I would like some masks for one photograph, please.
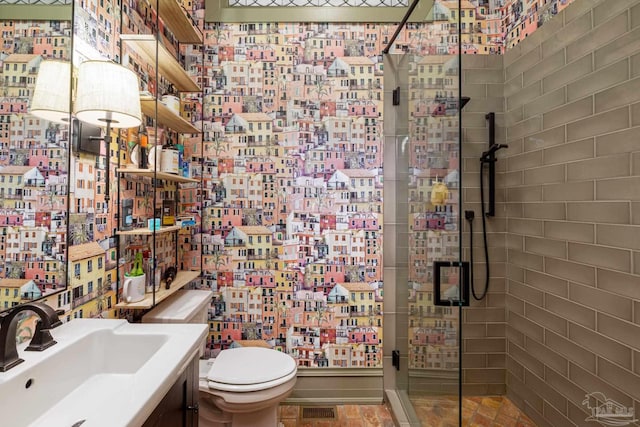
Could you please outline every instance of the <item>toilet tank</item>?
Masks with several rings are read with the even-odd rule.
[[[210,290],[181,290],[172,295],[142,317],[142,323],[183,323],[204,324],[208,324],[208,309],[210,305],[213,294]],[[203,342],[200,356],[204,355],[204,349],[207,343]]]

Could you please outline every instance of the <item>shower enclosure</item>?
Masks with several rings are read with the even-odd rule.
[[[461,30],[465,30],[465,23],[460,20],[459,2],[438,2],[434,6],[426,22],[406,25],[404,37],[410,47],[405,53],[391,53],[384,57],[385,97],[384,120],[384,224],[385,342],[391,366],[385,365],[385,388],[396,415],[403,425],[461,425],[461,324],[462,306],[468,303],[468,292],[464,285],[468,279],[469,265],[462,262],[461,235],[461,131],[460,54],[464,49]],[[433,43],[433,33],[441,33],[440,43]]]

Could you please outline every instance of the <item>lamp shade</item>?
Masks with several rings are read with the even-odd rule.
[[[62,61],[52,60],[45,60],[40,63],[37,77],[29,112],[34,116],[57,123],[68,123],[70,118],[70,109],[71,63]]]
[[[99,126],[105,126],[109,121],[111,128],[127,128],[138,127],[141,123],[141,110],[139,94],[139,84],[137,75],[132,71],[118,64],[108,61],[85,61],[79,67],[75,107],[75,114],[80,121]]]

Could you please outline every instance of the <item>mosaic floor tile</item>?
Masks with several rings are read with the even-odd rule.
[[[536,427],[535,423],[518,409],[508,398],[501,396],[471,396],[463,398],[462,404],[462,427]],[[422,427],[458,427],[457,410],[457,402],[456,398],[449,399],[442,397],[417,397],[411,399],[417,415],[420,419]],[[452,414],[455,418],[451,419]]]
[[[482,415],[492,420],[496,418],[498,414],[499,405],[498,403],[498,407],[490,406],[487,405],[483,403],[483,404],[479,405],[478,410],[477,408],[477,413]]]
[[[386,405],[336,405],[336,419],[329,420],[317,419],[302,419],[300,407],[295,405],[282,405],[278,408],[281,427],[394,427],[392,415]],[[536,427],[536,425],[511,402],[506,397],[498,396],[488,397],[465,397],[462,402],[462,408],[463,427]],[[458,427],[458,404],[456,398],[448,397],[431,398],[427,397],[417,397],[412,399],[415,411],[421,422],[422,427]]]

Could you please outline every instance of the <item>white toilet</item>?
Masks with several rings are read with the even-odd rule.
[[[233,427],[276,427],[278,423],[278,404],[291,393],[296,382],[297,366],[293,358],[279,351],[257,347],[241,347],[222,351],[215,359],[201,361],[199,412],[199,427],[214,427],[231,425]]]
[[[221,351],[215,359],[200,360],[199,379],[199,427],[277,427],[278,404],[290,394],[296,382],[297,367],[294,359],[286,354],[272,349],[257,347],[241,347]],[[142,321],[146,323],[206,323],[208,307],[212,296],[211,291],[195,290],[178,291],[144,316]]]

